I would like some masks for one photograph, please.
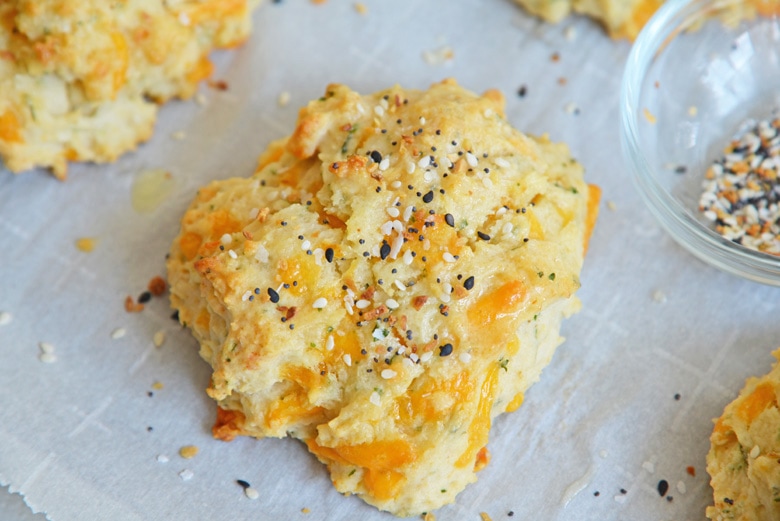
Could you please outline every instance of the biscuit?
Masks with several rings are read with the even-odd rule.
[[[582,167],[572,159],[566,146],[519,133],[504,120],[502,95],[495,90],[478,97],[449,80],[422,91],[393,88],[364,97],[342,85],[330,85],[324,95],[301,110],[294,134],[270,145],[253,177],[216,181],[200,190],[185,215],[167,261],[172,305],[200,343],[200,355],[214,367],[208,394],[219,403],[214,435],[227,441],[237,435],[299,438],[327,466],[337,489],[397,515],[411,516],[450,503],[490,458],[486,447],[493,417],[517,408],[560,342],[559,323],[581,306],[576,296],[587,237],[595,219],[599,189],[585,185]]]
[[[730,520],[757,521],[780,520],[780,421],[780,410],[777,405],[780,394],[780,364],[775,363],[771,371],[762,377],[749,378],[737,398],[726,407],[722,416],[716,420],[711,439],[711,448],[707,456],[707,470],[711,477],[715,505],[707,508],[706,514],[709,519],[716,521]],[[772,353],[776,359],[780,359],[780,349]]]
[[[0,155],[10,171],[19,172],[36,167],[49,167],[58,178],[66,177],[68,161],[110,162],[150,137],[155,122],[158,105],[174,97],[187,98],[193,95],[199,82],[211,74],[212,66],[207,56],[213,48],[237,46],[247,37],[250,25],[250,11],[258,0],[217,0],[164,2],[160,0],[128,0],[120,3],[95,0],[11,0],[0,2]]]
[[[665,1],[663,0],[514,0],[532,14],[552,23],[557,23],[573,12],[591,17],[600,23],[612,38],[634,40],[644,26]],[[780,14],[780,7],[775,0],[748,0],[743,2],[735,1],[731,4],[721,4],[717,6],[721,15],[727,20],[750,19],[758,15],[768,16]]]

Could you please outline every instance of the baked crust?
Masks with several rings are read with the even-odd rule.
[[[187,98],[193,95],[199,82],[211,75],[212,67],[207,55],[213,48],[237,46],[249,33],[251,9],[258,0],[173,0],[127,0],[120,2],[93,0],[8,0],[0,3],[0,155],[10,171],[19,172],[36,167],[48,167],[59,178],[65,178],[69,161],[111,162],[152,135],[158,105],[174,97]]]
[[[364,97],[342,85],[329,85],[324,96],[301,110],[294,134],[269,146],[252,178],[217,181],[201,189],[184,216],[168,260],[172,305],[200,343],[200,355],[214,367],[208,394],[220,404],[215,436],[226,440],[236,435],[297,437],[328,467],[336,488],[398,515],[415,515],[452,501],[489,459],[486,448],[492,418],[517,407],[560,343],[559,322],[580,307],[576,296],[585,245],[598,203],[598,190],[585,185],[582,168],[570,157],[567,147],[515,131],[503,117],[503,97],[495,90],[478,97],[448,80],[422,92],[396,87]]]

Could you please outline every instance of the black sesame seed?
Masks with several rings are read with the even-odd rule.
[[[279,295],[274,289],[269,287],[267,291],[269,296],[272,303],[278,303],[279,301]]]
[[[332,263],[334,258],[334,250],[331,248],[327,248],[325,252],[325,257],[327,261],[327,262]]]
[[[145,291],[139,295],[138,299],[138,303],[143,304],[148,302],[151,300],[152,296],[151,292],[147,291]]]
[[[255,288],[254,291],[254,293],[259,295],[261,291],[260,288]]]
[[[454,227],[455,226],[455,222],[454,217],[453,215],[448,213],[448,214],[445,215],[445,221],[450,227]]]
[[[422,198],[424,203],[429,203],[433,200],[434,196],[434,195],[433,191],[428,191]]]
[[[440,351],[439,356],[445,357],[450,355],[453,351],[453,347],[451,343],[447,343],[439,347]]]
[[[367,258],[371,255],[370,254],[368,251],[364,251],[362,256]]]
[[[470,276],[465,280],[463,285],[466,290],[470,290],[473,289],[475,280],[474,276]]]
[[[236,483],[244,489],[250,488],[251,484],[244,480],[239,479],[235,481],[237,482]]]
[[[390,245],[386,242],[383,242],[382,246],[380,248],[380,256],[382,260],[386,259],[390,253],[391,249]]]
[[[523,86],[520,86],[517,93],[518,93],[518,96],[522,98],[526,96],[527,94],[527,86],[525,85],[521,85]]]
[[[724,497],[723,501],[728,504],[731,505],[733,505],[734,504],[734,500],[730,498],[726,497]]]
[[[674,398],[677,402],[678,401],[681,399],[681,395],[678,393],[677,392],[674,396]]]
[[[658,492],[661,497],[665,496],[669,488],[669,483],[665,480],[663,479],[658,482],[657,489]]]
[[[492,238],[489,235],[480,231],[478,231],[477,234],[480,239],[487,241],[488,241]]]

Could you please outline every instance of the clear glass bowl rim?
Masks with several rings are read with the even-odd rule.
[[[780,286],[780,258],[752,250],[732,242],[706,227],[694,218],[686,208],[656,181],[649,162],[639,143],[640,98],[645,77],[656,55],[668,39],[697,19],[701,18],[700,14],[723,5],[727,5],[739,0],[667,0],[645,26],[633,45],[626,64],[622,81],[620,97],[621,141],[624,158],[632,169],[635,185],[654,216],[678,243],[698,258],[724,271],[761,283]]]

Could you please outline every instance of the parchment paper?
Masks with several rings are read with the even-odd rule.
[[[329,82],[343,82],[364,93],[397,84],[418,89],[450,76],[475,92],[497,87],[506,94],[508,119],[519,129],[565,141],[586,168],[587,180],[603,187],[604,199],[582,278],[583,311],[565,322],[567,339],[517,412],[496,420],[489,440],[493,461],[452,505],[435,512],[439,520],[479,520],[480,511],[499,519],[534,520],[700,520],[712,496],[704,466],[713,420],[736,394],[748,376],[769,371],[772,349],[780,346],[779,291],[718,272],[684,252],[656,224],[634,190],[619,150],[618,92],[629,43],[609,41],[597,25],[577,17],[552,27],[529,17],[507,0],[364,0],[365,15],[351,1],[321,3],[289,0],[261,5],[256,13],[254,34],[242,49],[216,54],[216,78],[228,82],[227,91],[202,86],[204,103],[175,102],[163,107],[153,140],[109,166],[75,165],[65,184],[40,171],[17,176],[0,170],[0,309],[11,316],[0,330],[0,484],[24,495],[28,506],[54,520],[387,520],[393,517],[333,490],[326,471],[297,441],[240,439],[228,444],[211,439],[214,405],[204,392],[211,370],[198,356],[195,340],[171,319],[167,298],[153,298],[142,313],[128,314],[122,305],[127,294],[137,298],[152,277],[164,274],[164,258],[184,210],[198,187],[212,179],[251,175],[259,152],[272,140],[292,132],[298,107],[322,94]],[[177,182],[173,194],[152,214],[138,214],[131,205],[130,191],[140,172],[153,168],[168,168]],[[95,251],[85,254],[74,246],[79,237],[97,238]],[[188,461],[177,454],[182,445],[198,445],[200,453]],[[260,494],[257,500],[247,498],[235,479],[246,480]],[[52,345],[55,363],[41,362],[41,341]],[[656,487],[662,478],[669,483],[668,499],[660,496]],[[152,338],[163,330],[165,342],[156,348]],[[278,98],[289,92],[289,104],[280,107]],[[125,337],[111,338],[117,328],[125,328]],[[184,130],[183,141],[171,136]]]

